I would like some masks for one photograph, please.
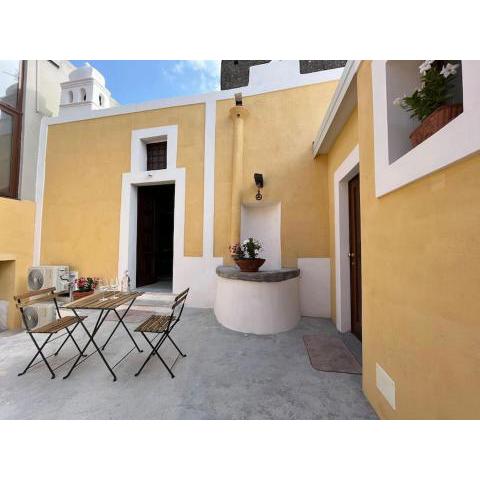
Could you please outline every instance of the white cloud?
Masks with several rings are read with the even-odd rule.
[[[192,93],[201,93],[220,89],[220,71],[221,61],[211,60],[189,60],[174,62],[167,75],[174,82],[180,83],[183,91],[189,91]]]

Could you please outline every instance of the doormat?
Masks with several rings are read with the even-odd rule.
[[[313,368],[320,371],[344,373],[357,374],[362,374],[362,369],[360,365],[345,345],[341,339],[333,335],[305,335],[303,338],[310,361]]]

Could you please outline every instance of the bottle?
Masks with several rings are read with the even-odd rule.
[[[128,274],[128,270],[126,270],[122,278],[121,287],[122,292],[129,292],[130,290],[130,278]]]

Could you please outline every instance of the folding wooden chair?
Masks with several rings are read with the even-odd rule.
[[[159,353],[159,349],[166,339],[168,338],[182,357],[187,357],[179,348],[171,337],[171,333],[173,329],[179,322],[184,308],[189,289],[186,289],[178,295],[175,298],[170,315],[153,315],[135,329],[136,332],[140,332],[153,350],[148,356],[139,370],[134,376],[138,376],[151,358],[156,355],[170,374],[171,378],[175,378],[170,366],[168,366]],[[146,333],[156,334],[151,340],[147,337]],[[160,336],[156,344],[152,343]]]
[[[51,378],[54,379],[55,375],[54,371],[48,363],[47,358],[58,355],[68,339],[70,338],[80,353],[82,353],[72,334],[78,326],[86,317],[68,316],[62,317],[58,306],[57,299],[58,294],[55,293],[55,287],[25,293],[14,297],[16,307],[20,310],[23,323],[29,336],[37,349],[37,352],[26,367],[24,371],[18,374],[19,376],[23,375],[32,367],[41,362],[40,360],[34,364],[35,359],[40,355],[47,366],[51,374]],[[37,313],[32,305],[43,302],[53,301],[59,318],[47,324],[37,327],[38,321]],[[66,334],[66,338],[54,354],[45,357],[42,351],[47,344],[51,341],[56,340]],[[39,346],[34,336],[38,334],[48,335],[44,342]],[[65,329],[65,333],[52,339],[50,337]],[[68,328],[75,324],[72,330]]]

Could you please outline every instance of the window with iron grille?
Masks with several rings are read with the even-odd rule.
[[[157,143],[151,143],[147,144],[147,170],[158,170],[167,168],[167,142],[159,142]]]

